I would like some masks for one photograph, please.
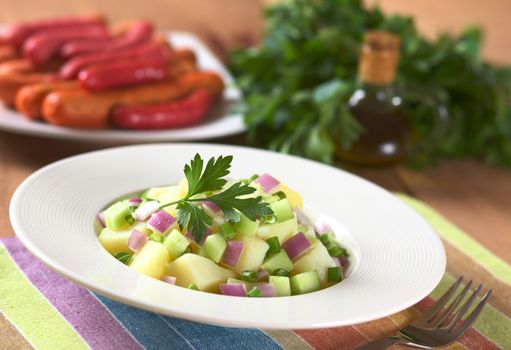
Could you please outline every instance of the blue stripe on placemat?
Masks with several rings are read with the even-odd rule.
[[[143,346],[148,349],[220,349],[224,350],[251,349],[265,350],[270,349],[282,349],[276,342],[262,331],[257,329],[235,328],[230,328],[207,325],[160,315],[119,303],[97,294],[97,297],[136,339]]]

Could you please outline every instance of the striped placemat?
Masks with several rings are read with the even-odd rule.
[[[448,271],[433,293],[413,307],[380,320],[353,326],[318,330],[282,331],[270,331],[258,329],[237,329],[211,326],[159,315],[121,304],[82,288],[50,270],[30,254],[16,238],[3,238],[0,244],[0,349],[143,349],[351,349],[370,340],[391,334],[415,318],[448,288],[456,276],[463,274],[494,289],[493,297],[473,327],[456,343],[445,349],[511,349],[511,266],[491,253],[465,233],[423,203],[401,195],[402,199],[425,217],[440,233],[448,254]]]

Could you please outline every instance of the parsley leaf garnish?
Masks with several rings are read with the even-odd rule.
[[[273,214],[273,212],[270,208],[267,203],[261,201],[262,198],[260,196],[253,198],[240,198],[238,197],[253,193],[256,189],[246,184],[242,184],[241,182],[237,182],[224,191],[208,198],[208,200],[218,205],[223,212],[225,220],[229,222],[240,222],[240,212],[254,222],[259,217],[265,216]]]
[[[192,161],[183,168],[188,184],[188,193],[183,199],[173,202],[164,204],[161,208],[176,204],[178,224],[182,230],[186,229],[191,232],[196,242],[200,242],[212,223],[212,219],[202,208],[193,202],[209,201],[218,205],[223,212],[225,220],[229,222],[239,222],[241,213],[251,220],[274,214],[267,203],[261,201],[263,197],[243,197],[254,193],[256,189],[245,183],[237,182],[221,192],[211,195],[210,194],[222,189],[227,182],[224,177],[228,175],[233,156],[222,156],[210,158],[204,169],[204,161],[197,153]]]
[[[182,231],[186,227],[192,234],[196,242],[200,242],[203,236],[207,232],[208,226],[212,224],[212,220],[210,216],[200,207],[184,200],[178,204],[177,209],[178,209],[177,216],[178,223]]]
[[[221,156],[216,159],[212,158],[209,160],[203,173],[203,161],[199,154],[196,154],[192,161],[184,167],[184,172],[188,182],[188,193],[186,198],[189,198],[195,195],[209,191],[216,191],[221,189],[225,185],[226,181],[223,177],[229,174],[229,171],[233,157],[229,155],[225,157]]]

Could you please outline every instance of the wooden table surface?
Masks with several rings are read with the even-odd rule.
[[[404,192],[425,201],[505,260],[511,263],[511,170],[491,167],[474,160],[445,161],[437,167],[417,172],[400,167],[382,170],[356,170],[359,174],[392,191]],[[41,16],[58,15],[94,10],[103,12],[114,20],[136,17],[150,18],[163,28],[191,30],[200,35],[221,57],[229,47],[252,45],[259,40],[262,30],[260,11],[262,1],[252,0],[190,0],[183,2],[176,0],[155,0],[147,2],[129,0],[121,2],[112,0],[46,0],[43,6],[33,0],[1,0],[0,5],[0,22],[7,22]],[[511,11],[511,3],[507,0],[486,0],[483,5],[478,1],[451,0],[447,2],[440,0],[381,0],[382,5],[385,11],[406,13],[415,15],[420,29],[427,35],[432,35],[440,30],[457,31],[469,23],[479,23],[486,29],[487,43],[483,51],[486,57],[496,62],[511,62],[511,39],[508,35],[509,29],[508,15]],[[39,168],[51,162],[76,154],[112,146],[45,139],[0,132],[0,236],[14,236],[8,220],[8,207],[10,198],[15,189],[26,177]],[[242,136],[214,141],[225,143],[243,143]],[[463,14],[458,10],[463,7]]]

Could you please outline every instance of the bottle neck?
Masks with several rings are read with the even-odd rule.
[[[352,105],[358,104],[361,100],[370,101],[379,105],[386,105],[392,102],[393,98],[396,96],[394,86],[393,84],[387,84],[383,85],[379,84],[374,84],[366,82],[359,80],[357,89],[354,93],[350,99],[349,104]]]
[[[396,50],[375,50],[368,46],[364,46],[361,52],[358,69],[358,74],[359,80],[372,85],[385,86],[390,85],[394,82],[399,58],[399,52]]]
[[[358,89],[362,89],[363,90],[368,94],[376,95],[379,94],[389,95],[389,96],[393,95],[395,91],[393,82],[391,82],[387,84],[375,84],[370,82],[364,81],[359,79],[358,85]]]

